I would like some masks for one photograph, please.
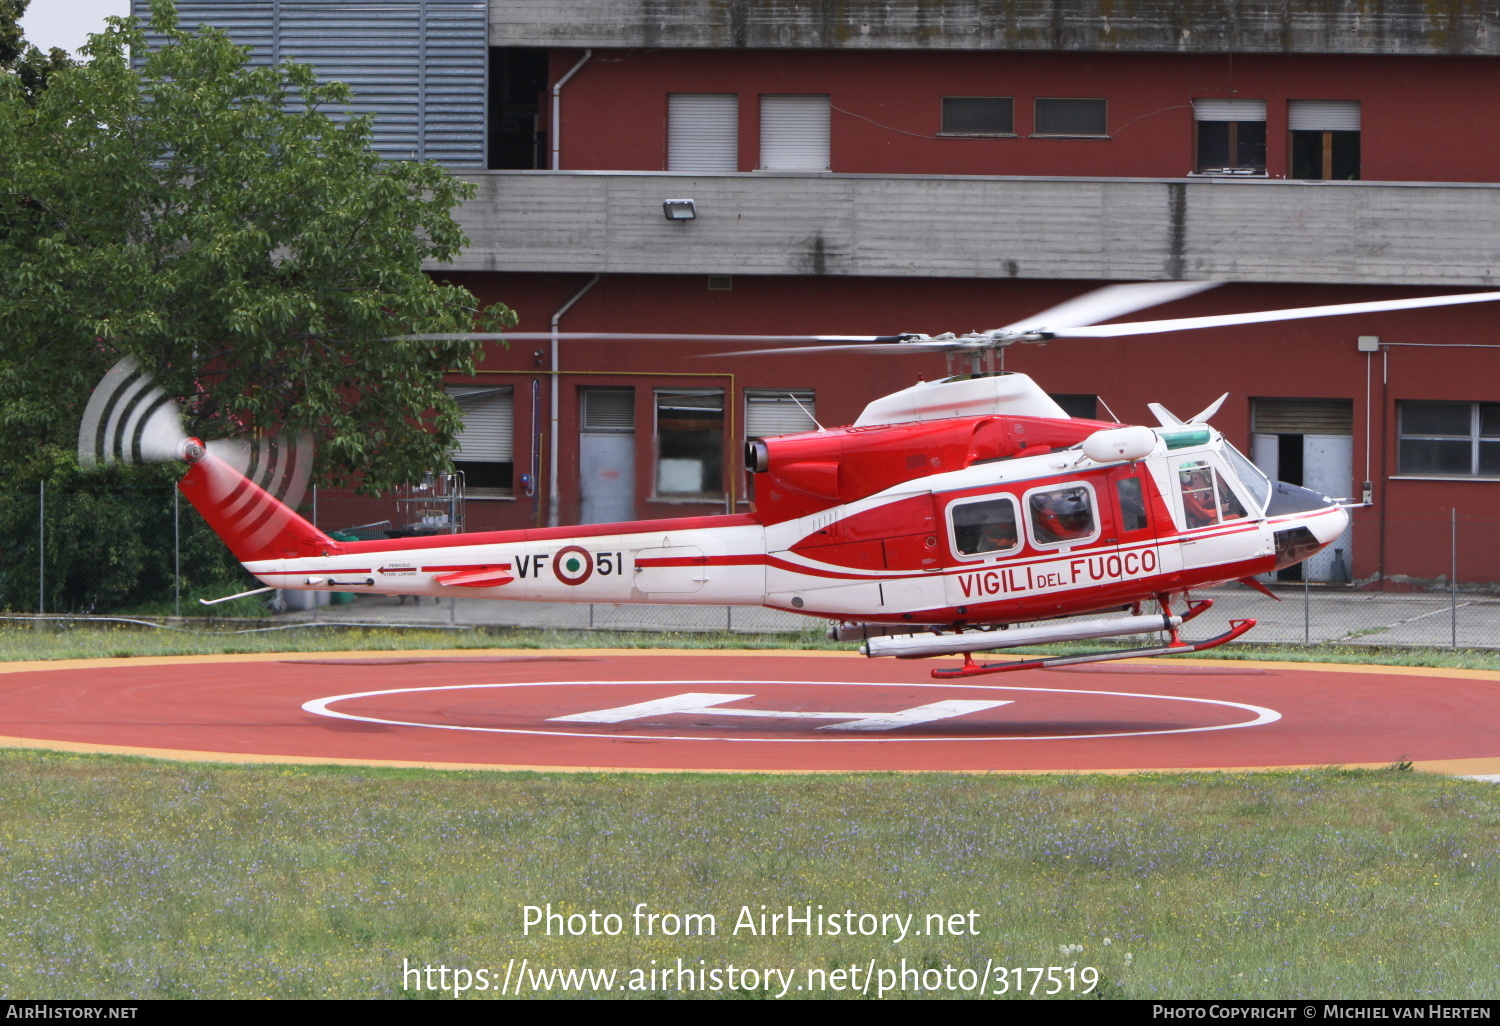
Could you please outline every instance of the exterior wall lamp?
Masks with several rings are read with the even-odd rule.
[[[668,199],[663,202],[663,211],[667,221],[680,222],[693,220],[696,216],[695,201],[689,197],[682,199]]]

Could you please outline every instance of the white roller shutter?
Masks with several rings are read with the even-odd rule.
[[[738,171],[738,94],[669,94],[668,171]]]
[[[1251,99],[1193,99],[1194,120],[1201,121],[1233,122],[1266,121],[1266,101]]]
[[[816,430],[814,396],[813,390],[746,390],[745,434],[747,438],[773,437]]]
[[[1292,130],[1341,131],[1359,131],[1361,127],[1361,110],[1359,101],[1343,100],[1291,100],[1288,104],[1288,126]]]
[[[458,434],[454,455],[457,459],[476,462],[510,462],[513,457],[514,418],[513,389],[478,386],[451,386],[446,390],[458,403],[463,413],[464,425]]]
[[[826,95],[761,95],[760,100],[761,168],[768,170],[828,170],[830,147],[830,97]]]

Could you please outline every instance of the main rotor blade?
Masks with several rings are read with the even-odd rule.
[[[981,350],[989,347],[989,343],[982,341],[977,345],[972,341],[964,342],[949,340],[937,341],[917,341],[896,343],[801,346],[693,355],[701,357],[720,357],[753,355],[831,352],[844,352],[877,355],[897,355],[923,353],[943,353]]]
[[[1059,329],[1090,325],[1217,287],[1221,283],[1212,281],[1162,281],[1110,286],[1095,290],[1001,328],[994,330],[991,334],[1014,332],[1021,333],[1040,331],[1057,334]]]
[[[1248,313],[1138,322],[1103,326],[1082,326],[1050,332],[1057,337],[1095,338],[1117,337],[1174,331],[1363,313],[1371,313],[1465,304],[1500,300],[1500,291],[1495,292],[1330,305]]]
[[[610,332],[558,332],[555,337],[564,340],[678,341],[683,342],[825,342],[874,343],[898,340],[902,335],[776,335]],[[463,339],[486,341],[549,341],[555,336],[549,332],[504,332],[500,333],[445,333],[396,336],[397,341],[441,341]]]

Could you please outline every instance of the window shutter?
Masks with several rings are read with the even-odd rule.
[[[1353,400],[1337,399],[1277,399],[1254,399],[1254,433],[1277,434],[1348,435],[1353,433]]]
[[[1249,99],[1193,99],[1194,118],[1198,121],[1239,122],[1266,120],[1266,101]]]
[[[761,95],[761,168],[769,170],[828,170],[830,147],[830,98],[826,95]]]
[[[458,403],[463,413],[464,425],[458,434],[454,457],[467,461],[506,462],[512,460],[514,427],[513,389],[466,386],[448,387],[448,392]]]
[[[1359,131],[1361,127],[1361,109],[1359,101],[1341,100],[1290,100],[1288,106],[1288,122],[1290,130],[1347,131]]]
[[[583,391],[582,429],[587,432],[633,433],[635,428],[635,391],[631,389],[588,389]]]
[[[739,99],[737,94],[669,94],[668,171],[738,171],[738,109]]]
[[[790,390],[784,391],[758,390],[746,392],[745,434],[747,438],[773,437],[816,430],[814,396],[813,390]]]

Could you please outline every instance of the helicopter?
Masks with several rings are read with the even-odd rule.
[[[1272,595],[1255,577],[1301,562],[1335,542],[1348,526],[1351,501],[1270,479],[1208,423],[1227,396],[1185,420],[1153,402],[1154,427],[1071,417],[1025,373],[981,370],[982,356],[1010,345],[1073,337],[1106,337],[1500,300],[1500,292],[1381,301],[1166,320],[1100,323],[1215,286],[1216,282],[1150,282],[1107,286],[1002,328],[962,335],[808,336],[565,334],[569,337],[802,343],[757,354],[832,350],[883,355],[928,352],[969,354],[972,370],[872,400],[852,425],[746,441],[745,463],[756,497],[750,513],[364,541],[336,541],[294,511],[310,469],[309,449],[295,440],[282,448],[188,437],[173,403],[129,357],[111,370],[89,400],[80,430],[80,460],[85,466],[117,459],[182,460],[187,469],[178,487],[249,572],[269,588],[586,603],[630,603],[762,606],[834,622],[829,637],[855,642],[868,657],[961,656],[962,665],[932,670],[940,679],[1207,650],[1245,635],[1255,619],[1230,620],[1226,632],[1202,641],[1184,641],[1180,628],[1213,605],[1194,590],[1238,581]],[[1054,642],[1116,638],[1164,632],[1165,645],[981,663],[975,653]],[[514,332],[476,337],[520,340],[552,336]]]

